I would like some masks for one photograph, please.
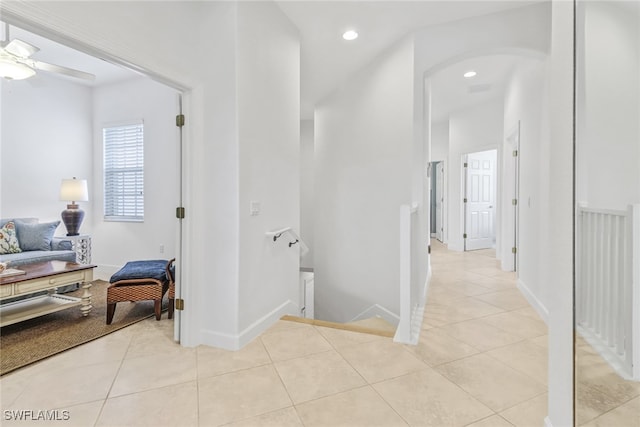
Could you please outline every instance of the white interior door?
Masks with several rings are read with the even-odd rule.
[[[175,269],[175,299],[181,299],[183,294],[181,275],[182,269],[183,237],[183,223],[182,219],[178,219],[178,224]],[[183,146],[184,138],[182,125],[178,125],[178,121],[176,121],[177,129],[177,136],[179,145],[178,164],[179,195],[178,206],[180,207],[184,206],[183,199],[183,184],[184,186],[183,174],[184,170],[183,165]],[[181,339],[182,324],[181,310],[174,310],[174,340],[179,343]],[[177,113],[179,116],[183,115],[183,101],[182,94],[178,94],[177,99]]]
[[[502,220],[502,229],[501,268],[505,271],[516,271],[517,267],[518,230],[519,190],[519,161],[520,155],[519,151],[520,125],[519,120],[517,125],[509,132],[505,140],[504,149],[504,170],[501,176],[506,177],[502,184],[503,197]]]
[[[466,186],[465,232],[466,236],[465,243],[465,250],[473,250],[490,248],[495,245],[496,168],[497,154],[495,150],[468,154],[466,165]]]
[[[435,191],[436,207],[435,211],[436,221],[436,239],[443,243],[444,225],[443,217],[444,213],[444,209],[443,207],[444,201],[444,162],[437,162],[436,165],[436,186]]]

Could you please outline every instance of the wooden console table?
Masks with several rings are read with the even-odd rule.
[[[0,277],[0,300],[31,295],[44,291],[48,291],[47,295],[41,295],[3,304],[0,308],[0,327],[73,307],[79,306],[83,316],[87,316],[92,309],[90,288],[93,277],[93,269],[97,266],[88,264],[80,264],[62,261],[49,261],[18,266],[17,269],[25,271],[25,274],[4,277]],[[85,291],[80,298],[55,293],[58,287],[79,283]]]

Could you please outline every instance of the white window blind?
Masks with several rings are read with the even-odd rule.
[[[103,128],[104,156],[104,220],[119,221],[144,221],[144,132],[142,123],[130,124]]]

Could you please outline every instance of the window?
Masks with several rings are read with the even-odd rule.
[[[104,219],[111,221],[143,221],[144,217],[144,159],[143,150],[144,146],[143,125],[140,121],[136,123],[103,128],[104,160]]]

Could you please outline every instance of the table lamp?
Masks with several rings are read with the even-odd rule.
[[[67,230],[67,236],[75,236],[79,235],[79,229],[84,217],[85,212],[78,207],[77,201],[88,201],[88,189],[86,180],[79,180],[75,178],[69,179],[63,179],[60,189],[60,200],[71,202],[64,211],[62,211],[61,216]]]

